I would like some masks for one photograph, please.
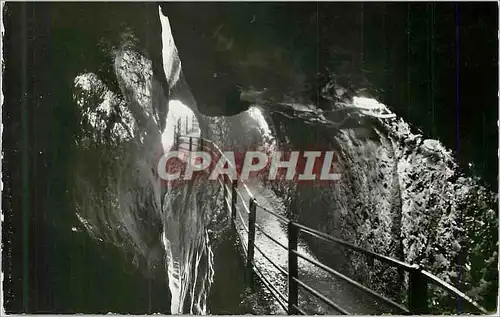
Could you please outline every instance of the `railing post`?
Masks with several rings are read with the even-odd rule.
[[[233,223],[236,216],[236,211],[237,195],[236,191],[237,187],[237,180],[233,180],[232,185],[232,192],[231,196],[232,200],[232,203],[231,208],[232,206],[231,214],[231,218],[233,219]]]
[[[228,193],[226,183],[226,176],[224,175],[222,175],[223,185],[224,203],[224,211],[225,209],[227,216],[228,214],[228,218],[230,218],[229,215],[229,209],[227,203]]]
[[[174,128],[174,142],[176,146],[177,144],[177,136],[178,134],[177,129],[177,125],[175,125]]]
[[[428,286],[427,281],[425,277],[421,272],[420,267],[416,266],[413,270],[409,271],[409,277],[408,300],[408,305],[411,313],[416,314],[428,314]]]
[[[250,210],[248,224],[249,228],[248,239],[248,253],[246,266],[247,270],[247,275],[248,283],[253,290],[253,269],[254,249],[255,235],[256,213],[256,207],[255,198],[251,198],[249,202],[249,206]]]
[[[179,139],[181,132],[181,122],[179,117],[178,119],[175,126],[175,140],[176,144],[179,144]]]
[[[298,236],[298,227],[294,225],[294,224],[291,220],[288,224],[288,315],[297,315],[298,313],[295,307],[298,305],[298,287],[297,282],[293,279],[297,279],[298,273],[298,266],[297,255],[293,251],[297,252]]]
[[[178,121],[175,127],[175,142],[178,146],[179,144],[180,134],[181,134],[179,121]]]

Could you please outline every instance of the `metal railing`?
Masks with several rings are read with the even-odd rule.
[[[248,235],[246,241],[237,229],[237,231],[246,259],[246,273],[249,284],[253,287],[253,279],[255,274],[289,315],[306,314],[299,306],[299,286],[328,306],[341,314],[350,314],[345,308],[329,299],[318,291],[298,278],[298,258],[302,259],[349,284],[355,288],[373,297],[399,313],[408,314],[429,314],[429,282],[468,303],[477,313],[488,314],[487,310],[458,289],[417,265],[404,262],[360,247],[348,242],[293,221],[259,204],[246,185],[241,183],[249,198],[247,206],[238,188],[238,181],[230,179],[226,174],[219,178],[219,182],[223,189],[224,206],[235,230],[237,215]],[[372,260],[376,260],[408,273],[409,277],[406,306],[391,299],[348,277],[325,264],[298,251],[298,241],[300,232],[330,243],[340,245],[363,255]],[[287,226],[288,240],[288,246],[284,245],[263,230],[256,222],[257,207],[264,212],[268,213]],[[288,252],[288,271],[285,270],[277,264],[262,250],[255,245],[255,239],[257,231]],[[255,254],[256,250],[288,280],[288,294],[284,294],[275,287],[255,264]],[[220,156],[224,155],[218,146],[210,140],[196,137],[189,137],[189,151],[194,149],[195,139],[199,150],[215,151]],[[248,217],[247,227],[237,205],[239,196],[241,200],[241,204]],[[183,139],[182,135],[178,139]]]

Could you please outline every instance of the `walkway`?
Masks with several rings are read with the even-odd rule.
[[[406,263],[390,257],[370,251],[287,219],[284,205],[280,198],[258,180],[254,180],[250,183],[239,184],[239,188],[231,188],[225,177],[218,180],[221,184],[225,183],[224,190],[225,208],[232,213],[233,222],[246,258],[253,259],[253,268],[246,271],[256,273],[274,300],[274,313],[279,314],[289,313],[316,314],[380,314],[408,312],[423,314],[429,313],[429,282],[466,302],[474,312],[488,313],[485,309],[458,289],[417,265]],[[377,260],[404,271],[409,278],[406,306],[396,302],[349,278],[320,262],[308,249],[306,244],[300,240],[299,232],[342,246],[363,254],[373,260]],[[223,154],[216,144],[208,140],[195,138],[196,133],[190,133],[193,141],[190,146],[189,137],[184,136],[177,140],[181,154],[188,154],[184,151],[204,149],[217,156]],[[255,232],[254,243],[249,241],[249,225]],[[255,222],[249,220],[250,210],[255,217]],[[236,191],[236,196],[232,197],[232,190]],[[254,248],[248,247],[249,242]]]
[[[378,307],[373,298],[355,289],[347,283],[331,275],[319,268],[303,260],[299,260],[299,278],[305,283],[312,286],[317,290],[352,314],[380,314],[388,311],[386,307]],[[257,230],[255,241],[256,247],[263,251],[265,256],[256,249],[254,257],[257,267],[282,294],[288,294],[288,285],[287,278],[282,272],[286,272],[288,267],[288,251]],[[256,214],[256,224],[266,233],[286,247],[288,243],[288,238],[286,228],[276,217],[264,211],[258,206]],[[259,205],[275,212],[286,218],[285,208],[281,200],[271,190],[256,182],[246,184],[248,188],[257,201]],[[242,196],[237,198],[237,208],[236,227],[240,235],[244,238],[242,242],[247,250],[248,233],[245,229],[248,223],[248,214],[244,205],[248,208],[250,197],[247,191],[240,187],[239,192]],[[306,312],[310,314],[338,314],[339,312],[331,308],[309,295],[307,291],[299,290],[299,306]],[[316,258],[308,249],[305,243],[299,240],[298,251],[316,260]],[[276,313],[283,314],[287,312],[276,302]],[[281,270],[272,265],[265,257],[266,256],[281,268]]]

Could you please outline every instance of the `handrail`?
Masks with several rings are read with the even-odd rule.
[[[320,262],[309,258],[298,252],[292,250],[292,252],[301,258],[320,268],[337,277],[347,282],[351,285],[359,289],[368,293],[387,304],[403,312],[407,313],[411,312],[407,308],[379,294],[373,290],[357,282],[342,274]]]
[[[467,295],[459,290],[455,287],[443,280],[429,272],[425,270],[421,270],[421,273],[429,279],[435,284],[447,290],[448,292],[453,293],[458,296],[465,300],[470,304],[483,313],[487,315],[488,311]]]
[[[343,240],[334,237],[298,223],[295,223],[296,226],[300,228],[304,232],[322,239],[328,241],[335,243],[340,244],[356,251],[377,259],[384,262],[392,264],[394,266],[405,269],[410,270],[417,268],[417,266],[413,265],[391,258],[387,256],[376,253],[362,248]]]
[[[302,315],[307,315],[301,308],[294,304],[292,304],[292,305],[297,312],[298,312]]]
[[[185,136],[185,137],[195,139],[200,139],[204,141],[205,142],[211,143],[216,150],[223,156],[224,156],[223,151],[211,140],[194,136],[190,136],[190,137]],[[242,183],[242,185],[245,190],[249,196],[250,198],[254,198],[253,194],[251,192],[248,187],[245,183]],[[230,166],[234,168],[236,167],[234,166],[228,161],[229,166]],[[208,146],[207,149],[209,149]],[[204,147],[206,147],[205,145]]]
[[[270,210],[257,203],[257,206],[263,210],[264,211],[274,216],[280,220],[285,223],[288,223],[289,221],[289,219]]]
[[[244,229],[247,233],[249,232],[249,228],[247,228],[247,225],[246,227],[245,222],[239,211],[239,208],[236,207],[238,212],[237,213],[237,214],[240,219],[242,223],[242,225]]]
[[[244,182],[239,182],[242,188],[247,191],[250,202],[250,208],[246,205],[244,197],[237,188],[238,183],[237,179],[233,180],[227,175],[226,177],[233,183],[232,190],[232,195],[240,196],[241,202],[249,217],[249,224],[251,228],[247,228],[240,209],[236,206],[238,198],[228,201],[228,196],[231,188],[227,185],[225,177],[219,182],[224,189],[224,200],[228,209],[233,210],[232,217],[234,223],[235,212],[239,216],[244,230],[249,233],[249,244],[246,248],[244,240],[238,229],[236,230],[244,252],[248,256],[247,263],[252,270],[256,270],[258,276],[283,308],[289,312],[305,314],[297,304],[297,290],[295,286],[299,285],[341,313],[348,314],[345,310],[308,285],[297,278],[296,258],[299,257],[371,295],[382,301],[386,304],[405,313],[427,313],[427,280],[464,300],[480,312],[487,315],[488,311],[475,301],[452,285],[446,282],[415,264],[411,264],[368,250],[296,222],[274,212],[257,203],[252,193]],[[409,273],[410,282],[408,294],[409,309],[402,305],[353,280],[322,263],[306,256],[297,251],[297,238],[300,231],[328,242],[341,245],[367,256],[403,270]],[[267,280],[258,267],[254,265],[253,252],[254,248],[258,250],[260,254],[281,272],[289,277],[288,310],[284,296]],[[279,220],[288,224],[289,232],[289,243],[293,243],[291,233],[295,242],[288,248],[268,234],[255,222],[256,207],[274,216]],[[255,244],[255,229],[259,230],[262,234],[288,251],[289,257],[289,271],[287,272],[275,263],[259,248]],[[193,139],[200,139],[201,149],[216,150],[221,156],[225,155],[213,141],[195,136],[178,136],[176,140],[186,138],[190,139],[189,145],[191,149]],[[292,259],[295,263],[292,271],[290,264]],[[212,144],[212,149],[205,144]],[[235,166],[228,161],[231,167]],[[290,284],[295,284],[294,289]]]
[[[261,255],[277,269],[281,273],[285,276],[288,276],[288,272],[275,263],[268,257],[265,254],[257,245],[255,245],[255,249],[258,250]]]
[[[251,193],[248,187],[245,183],[242,183],[243,190],[244,189],[245,189],[250,198],[254,198],[253,194]]]
[[[243,241],[244,241],[243,237],[238,230],[235,230],[241,242],[241,245],[245,254],[247,254],[248,250]]]
[[[205,141],[212,144],[219,153],[223,156],[224,156],[223,152],[222,151],[213,141],[205,139],[202,139]],[[248,187],[245,183],[241,183],[243,187],[247,192],[247,193],[249,196],[249,198],[254,198],[253,194],[251,192]],[[233,166],[228,160],[228,164],[232,167],[235,168],[235,166]]]
[[[254,265],[255,268],[258,273],[259,278],[263,281],[265,281],[263,284],[266,286],[275,297],[286,312],[286,304],[282,303],[287,301],[286,300],[286,299],[272,284],[264,275],[257,266]],[[274,294],[273,293],[273,292],[277,294],[276,295]]]
[[[237,194],[240,198],[243,205],[245,209],[245,211],[247,214],[251,211],[249,211],[249,207],[247,206],[243,197],[239,191],[239,190],[236,189],[236,192]]]
[[[350,313],[345,310],[332,301],[325,297],[324,295],[313,289],[308,285],[298,279],[294,277],[292,277],[292,279],[305,289],[330,306],[339,312],[344,315],[350,315]]]
[[[227,200],[227,197],[224,198],[224,199],[226,203],[229,208],[231,207],[231,203]]]
[[[283,248],[283,249],[288,250],[288,248],[278,241],[272,237],[267,233],[257,224],[256,223],[255,227],[260,230],[258,231],[261,233],[269,239],[277,244]]]

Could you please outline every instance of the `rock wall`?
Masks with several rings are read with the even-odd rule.
[[[496,271],[498,252],[498,226],[497,197],[484,186],[479,178],[465,175],[456,164],[453,155],[439,141],[428,139],[411,132],[410,126],[402,119],[374,119],[365,121],[354,128],[337,130],[319,126],[301,127],[297,120],[274,117],[274,126],[281,137],[278,142],[279,147],[291,146],[298,149],[329,146],[338,153],[337,170],[343,175],[341,180],[326,187],[302,184],[278,183],[273,184],[275,191],[289,201],[290,215],[302,223],[370,250],[400,259],[407,262],[421,264],[424,268],[450,283],[457,286],[489,309],[495,309],[498,280]],[[401,272],[365,258],[344,248],[327,244],[305,236],[311,247],[323,261],[389,296],[403,301],[407,290],[408,279]],[[458,305],[444,293],[432,288],[431,303],[436,312],[453,311]]]

